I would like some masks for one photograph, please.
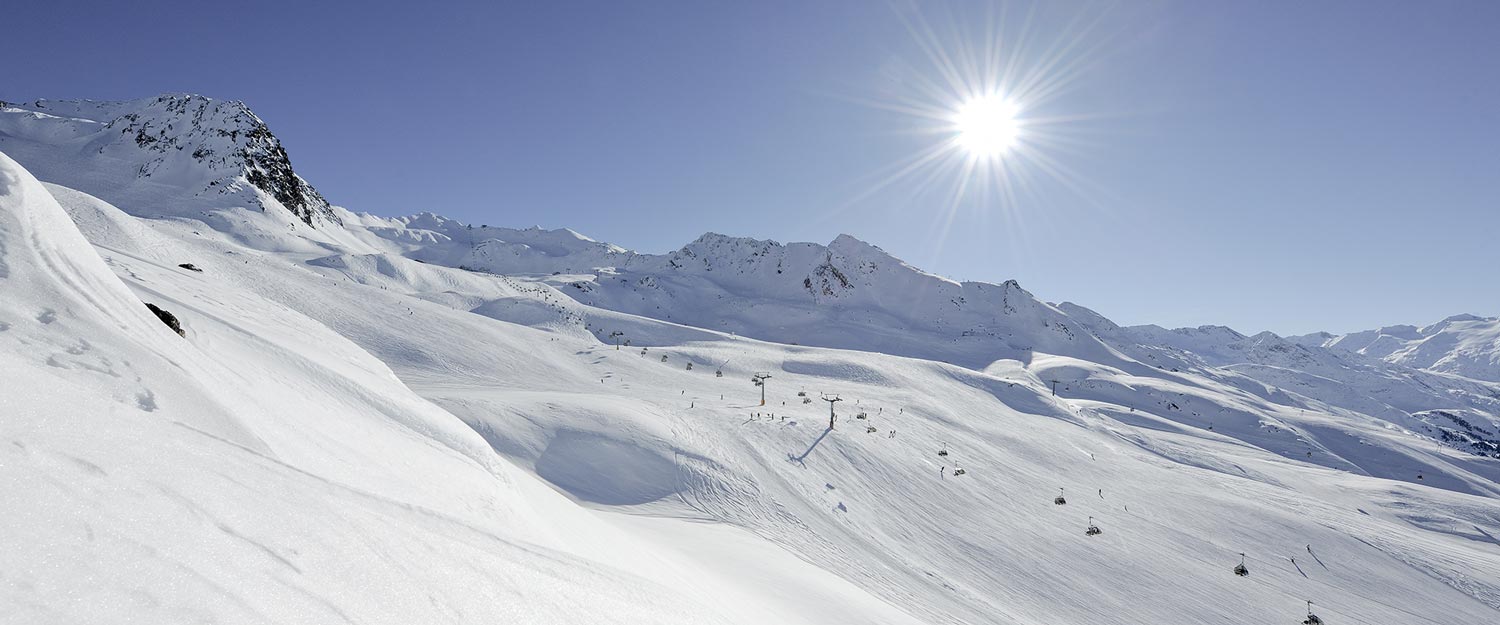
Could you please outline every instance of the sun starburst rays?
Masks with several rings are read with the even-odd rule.
[[[891,113],[900,121],[898,134],[919,137],[925,144],[915,152],[876,170],[845,206],[850,208],[876,195],[896,191],[908,195],[906,203],[919,205],[931,212],[939,249],[956,223],[966,216],[985,220],[998,216],[1011,231],[1027,216],[1022,203],[1041,204],[1039,194],[1062,190],[1079,195],[1094,205],[1095,189],[1064,161],[1072,152],[1087,149],[1088,141],[1079,134],[1096,115],[1058,111],[1057,102],[1095,61],[1107,39],[1097,33],[1104,11],[1081,12],[1053,37],[1041,38],[1035,8],[1015,16],[1003,5],[990,8],[982,19],[961,22],[949,13],[941,33],[918,7],[896,10],[919,54],[920,62],[906,67],[899,78],[900,89],[862,104]]]

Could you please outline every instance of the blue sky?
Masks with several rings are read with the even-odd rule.
[[[488,225],[567,227],[640,251],[666,252],[708,231],[761,238],[826,242],[846,231],[919,266],[958,279],[997,281],[1013,278],[1045,300],[1080,302],[1122,323],[1226,324],[1242,331],[1344,331],[1395,323],[1427,323],[1458,312],[1500,315],[1500,108],[1500,2],[1221,2],[1019,3],[919,3],[830,0],[821,2],[379,3],[25,3],[7,8],[6,67],[0,98],[132,98],[180,90],[247,102],[285,143],[297,169],[337,204],[387,216],[427,210]],[[944,51],[960,56],[995,32],[1027,35],[1028,46],[1000,48],[1023,67],[1039,66],[1052,43],[1075,43],[1061,93],[1021,106],[1064,139],[1033,148],[1067,173],[1032,176],[1012,201],[975,195],[949,200],[956,171],[892,179],[881,172],[940,141],[919,118],[896,110],[937,67],[917,42],[929,28]]]

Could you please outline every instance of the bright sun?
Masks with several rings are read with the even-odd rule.
[[[974,97],[958,107],[953,117],[954,129],[957,133],[956,140],[970,155],[977,157],[1001,157],[1017,144],[1021,133],[1021,124],[1018,118],[1019,108],[1014,102],[999,95],[992,94]]]

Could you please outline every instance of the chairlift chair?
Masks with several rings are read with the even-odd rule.
[[[1316,615],[1311,612],[1311,603],[1310,599],[1307,603],[1307,615],[1306,620],[1302,621],[1302,625],[1323,625],[1324,621]]]
[[[798,391],[797,394],[798,397],[806,397],[807,395],[808,394],[804,391]]]
[[[863,420],[867,419],[867,413],[863,412],[861,412],[856,415],[857,420],[858,419]]]
[[[1092,520],[1093,516],[1090,516],[1087,528],[1085,532],[1087,536],[1092,536],[1097,535],[1102,533],[1102,531],[1098,526],[1094,524]]]
[[[668,356],[664,353],[661,357],[661,362],[665,362],[668,360]]]
[[[945,442],[937,455],[941,457],[944,457],[948,456],[948,452],[946,449],[946,444]]]
[[[1238,565],[1234,567],[1233,571],[1237,576],[1246,577],[1249,573],[1248,569],[1245,564],[1245,555],[1241,553],[1242,560]]]
[[[1063,495],[1063,488],[1060,488],[1058,496],[1054,498],[1054,505],[1065,505],[1066,501]]]
[[[874,433],[878,431],[878,428],[872,426],[868,426],[870,427],[867,427],[867,433]]]
[[[955,468],[953,475],[956,476],[960,476],[965,474],[966,470],[962,468]]]
[[[722,378],[723,376],[723,371],[721,370],[716,370],[715,374],[717,378]]]

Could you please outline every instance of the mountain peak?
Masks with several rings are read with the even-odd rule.
[[[847,233],[840,233],[829,243],[828,247],[832,248],[841,247],[876,247]]]
[[[0,147],[26,162],[28,153],[61,147],[79,152],[89,161],[86,167],[49,168],[43,172],[47,179],[90,192],[106,192],[116,198],[120,189],[132,191],[121,203],[124,207],[147,211],[204,198],[233,195],[263,210],[277,205],[311,227],[322,221],[339,222],[338,214],[312,186],[294,172],[285,148],[264,122],[242,102],[215,99],[193,93],[167,93],[152,97],[126,101],[42,100],[0,108]],[[162,197],[163,188],[174,188],[192,195]]]
[[[1492,321],[1496,319],[1491,317],[1484,317],[1468,313],[1460,313],[1462,314],[1453,315],[1444,319],[1439,323],[1448,322],[1459,322],[1482,321]]]

